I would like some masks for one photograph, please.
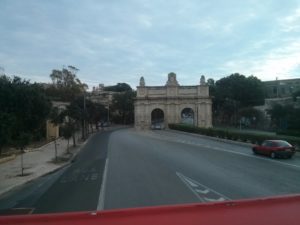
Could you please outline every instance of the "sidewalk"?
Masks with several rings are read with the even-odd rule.
[[[57,153],[58,159],[55,163],[55,151],[54,142],[51,142],[39,148],[33,149],[26,151],[23,155],[24,168],[24,172],[25,176],[21,176],[21,156],[22,155],[18,154],[15,159],[6,162],[0,163],[0,195],[7,192],[13,188],[32,180],[36,178],[51,172],[64,166],[68,164],[71,158],[77,154],[81,148],[81,145],[84,143],[77,142],[77,146],[73,149],[72,141],[70,138],[70,148],[69,150],[70,154],[67,153],[67,140],[60,138],[56,140],[57,146]]]

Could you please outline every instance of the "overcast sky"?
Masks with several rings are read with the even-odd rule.
[[[53,69],[60,69],[65,65],[73,65],[80,69],[78,77],[91,87],[101,83],[111,85],[120,82],[127,82],[133,87],[138,86],[139,76],[145,76],[146,85],[165,85],[168,72],[175,72],[180,84],[197,85],[202,74],[209,78],[219,79],[232,73],[238,72],[248,76],[252,74],[263,80],[283,79],[300,77],[300,0],[285,0],[242,0],[218,0],[173,1],[143,0],[120,1],[114,0],[0,0],[0,65],[8,75],[17,75],[38,82],[50,82],[49,75]]]

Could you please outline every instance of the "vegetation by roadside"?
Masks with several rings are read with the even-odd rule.
[[[251,133],[235,131],[226,129],[214,128],[202,128],[184,124],[169,124],[169,128],[172,129],[177,130],[204,135],[209,136],[232,140],[245,142],[249,142],[254,144],[258,144],[262,143],[262,141],[269,139],[283,139],[289,142],[295,146],[299,149],[300,145],[300,138],[298,137],[287,136],[275,135],[270,135],[258,133],[255,133],[251,132]]]
[[[128,124],[133,122],[133,101],[135,93],[128,84],[122,83],[113,86],[105,87],[109,90],[117,92],[113,97],[113,103],[107,108],[99,103],[90,101],[87,97],[87,85],[81,82],[77,75],[78,69],[73,66],[68,66],[60,70],[54,69],[50,75],[52,83],[32,83],[28,80],[15,76],[0,75],[0,157],[5,157],[16,152],[17,155],[25,149],[37,148],[47,143],[46,138],[46,121],[51,121],[54,125],[59,125],[60,129],[59,136],[65,138],[68,142],[68,150],[71,138],[74,146],[76,147],[75,132],[82,130],[82,139],[85,140],[90,128],[93,133],[93,127],[98,129],[100,125],[105,123],[110,124],[111,122]],[[55,106],[54,101],[65,102],[68,107]],[[52,139],[47,141],[54,141],[53,137],[47,137]]]

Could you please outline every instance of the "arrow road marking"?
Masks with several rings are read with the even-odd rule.
[[[196,192],[202,194],[208,194],[209,192],[209,190],[207,189],[203,190],[203,191],[199,189],[195,189]]]
[[[186,176],[178,172],[176,172],[176,174],[181,180],[195,195],[201,202],[218,202],[228,200],[230,200],[231,199],[218,192]]]
[[[217,199],[204,198],[207,202],[211,202],[215,201],[220,202],[220,201],[224,201],[227,200],[222,197],[221,197],[218,199]]]

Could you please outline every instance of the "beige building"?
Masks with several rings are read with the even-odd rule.
[[[291,97],[293,93],[299,90],[300,90],[300,78],[294,78],[296,79],[277,80],[269,81],[265,81],[263,82],[265,87],[266,98],[278,98]]]
[[[59,125],[56,125],[50,122],[52,121],[48,120],[46,122],[46,139],[48,140],[57,139],[59,136]],[[66,109],[67,107],[70,103],[68,102],[52,101],[52,105],[53,107],[57,107],[59,111],[60,112]]]
[[[212,102],[209,93],[209,88],[205,81],[204,75],[201,77],[199,85],[191,86],[180,86],[177,81],[175,73],[168,73],[168,79],[165,86],[146,86],[144,78],[141,77],[139,86],[137,88],[137,96],[135,100],[135,127],[139,129],[162,128],[166,127],[171,123],[182,123],[189,124],[200,127],[212,127]]]

